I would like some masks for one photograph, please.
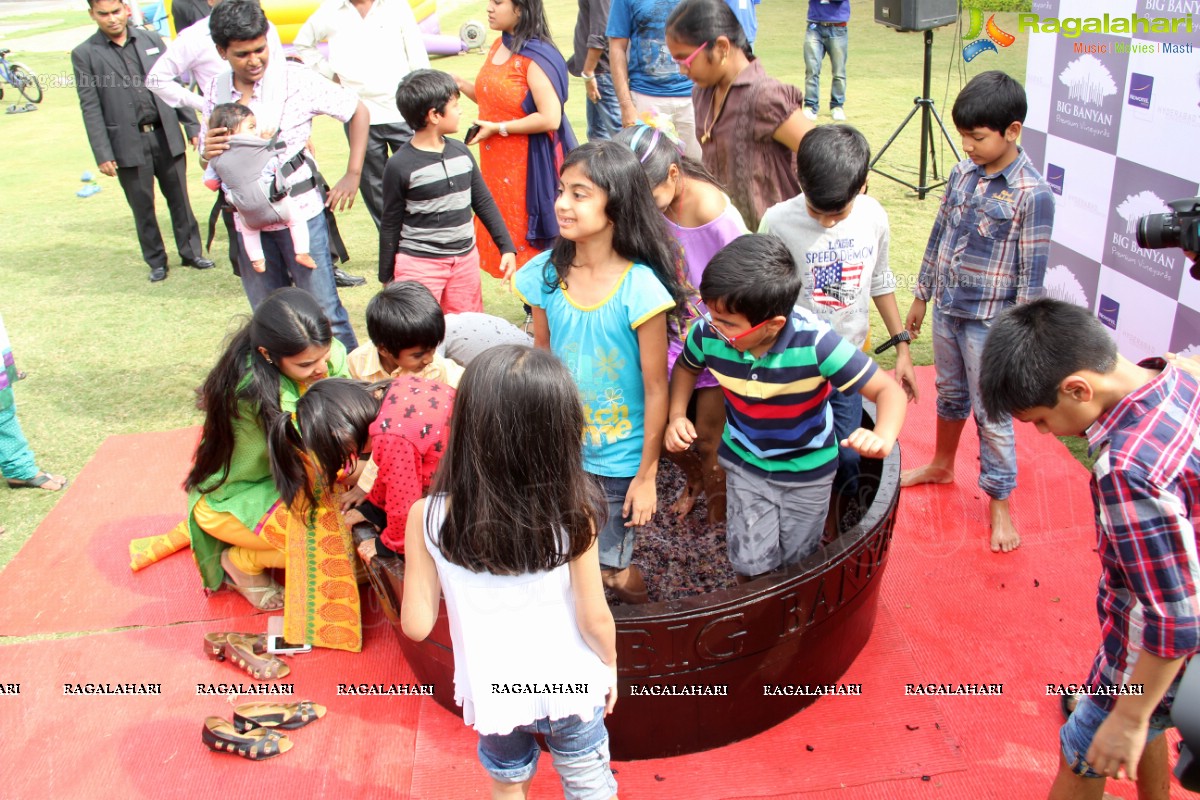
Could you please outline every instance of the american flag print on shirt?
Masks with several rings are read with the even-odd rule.
[[[812,272],[814,283],[813,300],[820,305],[834,309],[841,309],[852,303],[859,293],[863,268],[862,263],[854,264],[847,264],[839,258],[836,262],[813,267]]]

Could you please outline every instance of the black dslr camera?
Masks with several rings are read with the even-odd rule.
[[[1149,214],[1138,220],[1136,239],[1139,246],[1145,249],[1162,249],[1178,247],[1184,250],[1194,253],[1200,252],[1200,196],[1172,201],[1167,205],[1174,210],[1170,213]],[[1200,280],[1200,264],[1194,261],[1190,271],[1193,278]]]

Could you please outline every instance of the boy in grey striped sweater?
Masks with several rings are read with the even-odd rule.
[[[415,280],[427,286],[446,314],[483,311],[478,253],[475,243],[474,215],[478,216],[503,255],[501,265],[507,280],[515,269],[515,248],[495,202],[470,151],[462,142],[445,137],[459,130],[459,91],[452,76],[434,69],[415,70],[403,79],[397,88],[397,107],[414,131],[413,139],[390,157],[383,174],[383,209],[380,228],[379,278],[384,285],[393,280]]]

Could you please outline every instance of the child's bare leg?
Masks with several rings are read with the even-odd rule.
[[[1020,537],[1012,521],[1010,510],[1010,504],[1007,498],[1002,500],[991,497],[989,504],[991,527],[991,551],[996,552],[1010,552],[1020,546]]]
[[[690,513],[703,488],[703,469],[700,455],[695,448],[676,453],[668,452],[664,450],[663,454],[683,472],[686,478],[684,487],[670,508],[671,513],[679,517],[683,517]]]
[[[726,478],[724,470],[719,464],[717,454],[726,419],[723,391],[717,387],[706,387],[696,391],[696,418],[697,442],[696,447],[700,460],[703,489],[707,499],[707,520],[709,524],[723,523],[726,519]]]
[[[1161,735],[1145,747],[1138,765],[1137,776],[1138,800],[1168,800],[1170,792],[1170,774],[1167,739],[1166,735]]]
[[[1088,778],[1073,774],[1060,750],[1060,758],[1059,769],[1048,795],[1048,800],[1103,800],[1106,780],[1103,778]]]
[[[307,221],[299,218],[300,216],[296,211],[291,197],[285,197],[282,202],[288,210],[289,221],[288,225],[297,263],[310,269],[315,269],[317,264],[310,254],[310,241]]]
[[[639,568],[633,564],[623,569],[606,568],[602,570],[602,579],[605,586],[613,589],[617,596],[623,603],[632,604],[643,604],[649,601],[648,595],[643,576]]]
[[[532,778],[520,783],[506,783],[492,779],[491,796],[494,800],[510,800],[514,798],[520,798],[523,800],[527,798]]]
[[[937,417],[935,440],[935,453],[931,462],[924,466],[902,472],[900,486],[905,487],[929,483],[944,484],[953,483],[955,456],[966,420],[949,420]]]
[[[261,273],[265,271],[265,257],[261,241],[260,230],[248,228],[243,223],[240,228],[243,247],[254,271]]]

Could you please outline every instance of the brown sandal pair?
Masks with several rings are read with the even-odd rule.
[[[308,700],[295,703],[250,703],[235,707],[233,724],[216,716],[206,718],[201,741],[211,750],[233,754],[251,760],[264,760],[287,752],[294,745],[286,735],[279,733],[276,729],[298,729],[324,716],[327,708]]]
[[[266,652],[266,635],[232,632],[204,634],[204,652],[209,658],[219,661],[229,661],[257,680],[272,680],[285,677],[290,673],[290,667],[277,656]]]

